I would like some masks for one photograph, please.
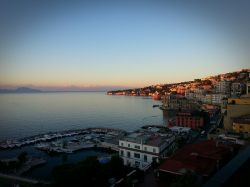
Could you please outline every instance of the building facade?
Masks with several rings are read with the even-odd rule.
[[[149,166],[154,160],[158,162],[160,157],[165,157],[167,153],[175,147],[175,136],[172,134],[167,134],[166,136],[162,136],[150,134],[140,133],[132,133],[120,140],[119,141],[119,156],[123,159],[124,165],[125,165],[138,168],[142,170],[143,170]]]
[[[250,114],[250,97],[246,96],[245,97],[237,98],[230,98],[228,99],[224,110],[225,110],[224,115],[224,128],[227,130],[232,130],[233,128],[233,119],[239,117],[243,115],[247,115]]]
[[[233,122],[233,130],[238,133],[243,133],[249,135],[250,135],[250,114],[246,115],[245,115],[238,117],[237,117],[232,120]]]
[[[215,85],[215,89],[216,93],[230,94],[231,82],[229,81],[224,80],[219,82]]]
[[[244,93],[245,89],[245,85],[239,82],[234,82],[233,84],[232,82],[231,89],[231,96],[234,97],[238,97]]]
[[[177,113],[176,117],[175,118],[175,122],[176,126],[182,127],[186,127],[193,128],[193,129],[200,128],[204,126],[205,126],[205,116],[203,112],[197,111],[184,111],[186,112],[181,112]]]
[[[170,110],[182,110],[197,109],[199,108],[199,104],[196,102],[192,100],[186,98],[182,96],[172,94],[168,94],[162,97],[163,107],[163,109]]]
[[[211,104],[220,105],[221,104],[223,99],[228,97],[227,96],[226,94],[211,94]]]
[[[249,95],[250,93],[250,82],[247,82],[246,87],[246,95]],[[249,75],[250,75],[250,74],[249,73]]]

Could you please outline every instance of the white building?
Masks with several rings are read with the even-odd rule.
[[[223,81],[218,82],[215,87],[216,91],[215,89],[216,93],[230,94],[231,83],[232,82],[228,81],[223,80]]]
[[[208,104],[212,104],[212,95],[210,94],[206,94],[202,101],[204,103]]]
[[[211,94],[212,100],[212,104],[221,104],[222,103],[222,99],[225,98],[227,98],[227,95],[223,94]]]
[[[205,96],[205,91],[204,89],[196,88],[195,89],[191,91],[192,90],[189,90],[185,91],[185,97],[188,99],[192,99],[198,101],[203,101]]]
[[[138,133],[134,133],[130,134],[119,141],[119,154],[122,159],[123,159],[124,165],[127,165],[132,167],[136,167],[143,170],[143,169],[148,167],[153,161],[154,159],[157,163],[158,162],[160,157],[165,157],[168,152],[169,151],[173,149],[175,145],[174,140],[175,142],[175,136],[172,134],[167,134],[163,136],[159,135],[149,134],[142,132]]]
[[[185,92],[185,97],[188,99],[194,99],[195,97],[195,93],[192,91],[188,91],[190,90],[186,91]]]
[[[171,131],[179,134],[180,133],[189,133],[191,129],[192,128],[186,127],[172,126],[174,127],[169,128]]]
[[[210,104],[216,104],[214,105],[222,104],[222,102],[223,98],[227,98],[227,95],[225,94],[206,94],[203,100],[202,101],[203,103]]]

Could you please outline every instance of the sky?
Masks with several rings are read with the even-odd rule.
[[[192,80],[197,78],[249,68],[250,34],[250,22],[249,3],[245,1],[219,1],[212,1],[208,4],[204,3],[170,3],[170,1],[58,1],[10,1],[1,1],[0,16],[0,70],[0,88],[10,88],[25,86],[47,90],[101,90],[142,87],[150,85]]]

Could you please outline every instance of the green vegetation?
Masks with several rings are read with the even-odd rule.
[[[22,152],[17,156],[17,160],[14,159],[6,162],[7,161],[3,162],[5,161],[0,161],[0,171],[3,172],[10,172],[14,171],[19,168],[20,168],[22,164],[26,161],[27,161],[27,154],[26,152]]]
[[[17,156],[19,157],[17,157],[19,162],[22,163],[26,162],[27,160],[27,152],[22,152]]]
[[[68,186],[110,186],[109,181],[109,179],[115,178],[113,179],[117,180],[123,177],[129,172],[129,168],[123,166],[123,161],[117,156],[113,156],[110,161],[110,162],[103,164],[102,164],[98,161],[97,157],[89,157],[86,159],[76,164],[67,164],[56,167],[53,171],[53,175],[55,182],[55,186],[61,186],[59,187]]]

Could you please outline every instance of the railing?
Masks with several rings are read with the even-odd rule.
[[[145,173],[151,166],[151,163],[142,168],[142,169]]]
[[[13,175],[8,174],[0,173],[0,178],[4,178],[14,180],[28,183],[33,184],[51,184],[51,182],[47,181],[40,180],[36,179],[23,177],[19,176]]]
[[[134,170],[129,173],[124,177],[118,180],[118,181],[111,185],[111,187],[120,186],[122,183],[123,182],[129,177],[130,177],[136,173],[136,170]]]

